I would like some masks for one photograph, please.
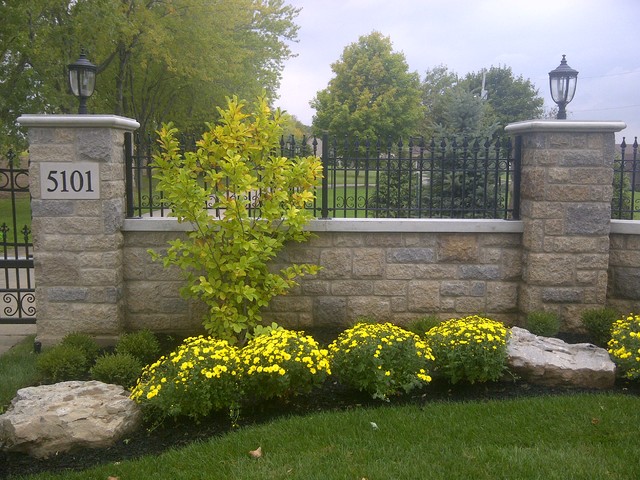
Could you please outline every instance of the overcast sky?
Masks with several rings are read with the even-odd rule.
[[[277,104],[309,126],[314,112],[309,103],[319,90],[324,89],[333,75],[331,64],[339,60],[345,47],[375,30],[391,38],[394,50],[404,53],[410,70],[418,72],[423,80],[426,70],[442,64],[460,75],[495,66],[510,66],[515,75],[531,80],[545,100],[546,110],[554,106],[549,93],[548,72],[559,65],[562,55],[566,53],[568,65],[579,71],[576,96],[567,108],[569,119],[624,121],[628,126],[620,135],[632,141],[634,136],[640,136],[640,1],[634,0],[287,0],[288,4],[302,9],[296,21],[299,26],[298,42],[290,45],[296,57],[286,62]]]

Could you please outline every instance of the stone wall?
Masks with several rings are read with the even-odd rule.
[[[640,312],[640,222],[632,221],[619,221],[612,221],[610,242],[607,300],[607,305],[615,309],[622,314]]]
[[[297,328],[316,328],[344,326],[363,316],[402,324],[428,314],[447,318],[470,314],[485,313],[511,324],[517,321],[519,283],[521,279],[521,222],[499,221],[374,221],[354,220],[315,220],[310,227],[316,234],[308,243],[289,245],[281,254],[275,266],[289,262],[318,264],[322,267],[318,275],[303,277],[299,285],[286,296],[276,297],[265,314],[266,320]],[[140,231],[146,228],[155,229],[153,219],[131,220],[126,223],[124,255],[127,327],[133,329],[144,327],[168,331],[191,331],[198,327],[203,309],[178,297],[178,290],[184,284],[177,269],[164,270],[160,263],[150,261],[149,248],[160,250],[181,232]],[[168,220],[162,222],[165,229],[175,229],[183,227]]]

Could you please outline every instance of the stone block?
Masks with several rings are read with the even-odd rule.
[[[529,285],[556,286],[560,286],[570,284],[574,282],[575,264],[574,259],[569,256],[548,254],[530,253],[526,257],[523,267],[523,280]]]
[[[440,282],[430,281],[413,280],[409,282],[408,289],[408,302],[407,307],[409,311],[416,312],[433,312],[439,310],[440,298]]]
[[[436,256],[433,248],[392,248],[387,250],[387,263],[404,263],[409,264],[432,263],[435,261]]]
[[[477,262],[478,256],[478,241],[476,235],[444,235],[439,237],[438,242],[438,260],[442,262],[465,263],[473,263]]]
[[[360,247],[364,245],[363,235],[356,233],[344,233],[340,232],[334,234],[333,241],[333,245],[336,247]]]
[[[409,279],[429,279],[433,280],[450,279],[456,279],[458,274],[458,265],[454,264],[422,264],[420,265],[415,265],[413,271],[413,276],[406,278]],[[387,266],[387,278],[390,278],[389,273],[391,266]]]
[[[421,267],[424,267],[424,265],[415,265],[393,264],[387,264],[385,268],[386,270],[386,275],[385,275],[388,280],[410,280],[416,278],[426,278],[423,276],[418,274],[418,272],[421,272]]]
[[[341,249],[326,249],[321,252],[320,257],[320,264],[322,268],[318,274],[319,278],[328,279],[349,278],[352,273],[352,265],[353,255],[350,249],[339,248]]]
[[[373,295],[373,283],[369,281],[355,280],[336,280],[331,283],[331,292],[333,295],[344,296],[369,295]]]
[[[440,295],[445,296],[461,296],[468,295],[468,282],[460,281],[442,281],[440,285]]]
[[[584,293],[582,289],[578,288],[544,288],[542,291],[542,299],[544,303],[579,303],[583,301]]]
[[[402,234],[398,233],[372,233],[364,236],[364,242],[366,246],[371,247],[397,247],[403,245]]]
[[[640,269],[636,268],[631,268],[619,267],[614,270],[613,279],[613,293],[615,297],[634,300],[640,300]]]
[[[391,303],[389,297],[363,296],[358,297],[349,297],[347,300],[347,318],[354,320],[363,317],[369,318],[378,321],[389,321],[391,318]]]
[[[492,265],[461,265],[459,268],[459,278],[464,279],[487,280],[496,280],[501,278],[501,270],[498,266]]]
[[[353,255],[353,275],[356,277],[380,277],[384,275],[385,259],[385,253],[383,249],[373,248],[363,248],[354,250]]]
[[[611,208],[610,204],[588,203],[582,204],[570,205],[567,209],[566,228],[569,235],[608,235],[610,230]]]
[[[373,284],[373,294],[377,296],[397,296],[406,297],[407,289],[407,282],[400,280],[376,280]]]
[[[348,320],[347,313],[347,301],[345,297],[339,297],[331,296],[329,297],[316,297],[313,301],[313,316],[315,325],[320,325],[324,327],[338,326],[342,326],[346,324]]]
[[[310,277],[303,277],[300,282],[302,289],[302,293],[306,295],[315,296],[320,296],[329,295],[331,290],[331,282],[320,280]]]
[[[517,311],[518,305],[518,283],[494,282],[488,282],[486,288],[486,310],[491,313],[498,312],[512,312]]]

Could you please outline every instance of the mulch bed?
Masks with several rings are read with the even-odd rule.
[[[311,394],[290,399],[270,402],[253,408],[244,408],[237,422],[240,428],[265,422],[282,416],[301,415],[319,411],[340,411],[357,408],[381,405],[399,405],[406,404],[423,405],[430,402],[505,399],[544,395],[566,395],[593,390],[542,387],[521,382],[501,382],[472,385],[453,385],[437,381],[421,390],[394,398],[388,403],[374,400],[363,394],[349,390],[328,380],[325,385]],[[196,424],[187,420],[168,424],[151,430],[142,429],[130,437],[106,449],[85,449],[57,455],[45,460],[34,459],[24,454],[0,452],[0,479],[7,479],[13,476],[49,472],[63,472],[69,470],[84,470],[96,465],[116,462],[148,455],[156,455],[170,448],[183,446],[193,442],[225,434],[233,429],[230,419],[223,413]],[[640,396],[640,384],[619,381],[611,391]]]

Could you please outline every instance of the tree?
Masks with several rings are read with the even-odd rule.
[[[389,137],[395,139],[415,133],[422,115],[420,81],[417,72],[409,72],[404,54],[393,51],[391,39],[377,32],[372,32],[345,48],[339,61],[331,65],[334,75],[326,89],[319,91],[310,105],[317,110],[313,120],[314,131],[326,131],[335,135],[364,138]]]
[[[425,110],[424,133],[428,136],[490,136],[501,131],[508,123],[529,119],[540,118],[543,114],[543,101],[534,85],[528,80],[514,76],[510,67],[492,67],[487,71],[468,73],[463,79],[445,66],[441,65],[427,71],[422,85],[423,99]],[[482,92],[484,76],[485,92]]]
[[[485,89],[487,93],[487,102],[491,107],[499,125],[503,128],[510,123],[518,121],[540,118],[543,114],[543,98],[539,96],[538,90],[527,78],[526,80],[521,76],[515,77],[510,67],[492,67],[485,73]],[[478,72],[469,73],[460,81],[460,85],[465,87],[468,91],[480,96],[482,87],[483,70]]]
[[[296,277],[317,271],[317,266],[294,264],[275,272],[269,265],[287,241],[305,241],[311,233],[302,229],[311,216],[305,205],[314,200],[314,190],[321,176],[322,167],[317,157],[287,158],[278,154],[282,132],[280,111],[272,112],[264,98],[259,98],[251,112],[246,114],[244,104],[235,98],[228,101],[227,110],[220,109],[220,121],[203,134],[196,151],[181,153],[177,137],[178,131],[171,125],[163,126],[160,133],[162,152],[155,157],[157,188],[171,205],[171,215],[193,226],[186,239],[172,240],[165,255],[154,254],[154,259],[162,258],[165,266],[178,265],[184,272],[188,284],[182,290],[183,296],[201,299],[210,309],[203,323],[209,333],[225,340],[240,341],[261,322],[260,310],[275,296],[283,294],[296,283]]]
[[[197,130],[216,113],[215,106],[224,104],[226,96],[256,97],[263,90],[272,97],[278,86],[284,62],[292,55],[286,42],[296,38],[297,28],[293,21],[299,10],[284,4],[284,0],[219,0],[215,2],[196,0],[156,0],[141,2],[134,0],[30,0],[29,2],[0,1],[0,16],[4,19],[0,36],[0,119],[3,133],[12,135],[16,117],[23,113],[63,113],[75,111],[77,102],[67,91],[65,66],[78,58],[81,47],[87,47],[89,59],[98,66],[97,88],[89,104],[90,111],[113,113],[137,118],[145,129],[154,129],[170,118],[183,129]]]

